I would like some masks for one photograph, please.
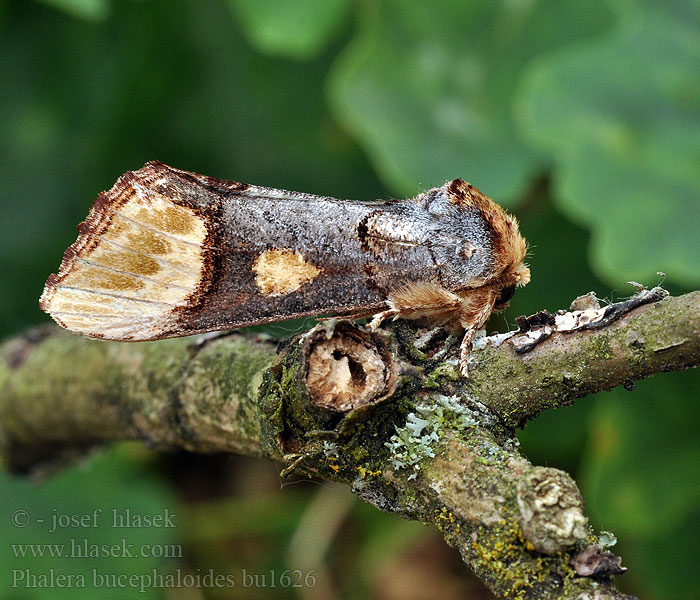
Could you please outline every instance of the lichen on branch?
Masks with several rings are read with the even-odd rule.
[[[459,376],[458,339],[440,330],[424,331],[400,320],[375,333],[349,321],[328,321],[283,345],[262,338],[237,333],[136,344],[103,342],[77,337],[53,327],[43,327],[5,342],[0,348],[0,456],[8,467],[21,473],[100,443],[136,438],[163,450],[182,448],[195,452],[225,451],[272,458],[282,463],[284,475],[318,476],[347,483],[357,495],[381,509],[436,525],[450,543],[499,598],[621,598],[611,577],[623,571],[618,558],[601,549],[603,545],[588,526],[580,493],[570,476],[555,469],[531,465],[519,452],[515,429],[547,408],[568,404],[585,395],[666,370],[683,369],[700,364],[700,291],[673,299],[650,289],[623,303],[600,309],[581,302],[571,311],[521,320],[519,332],[485,337],[474,345],[468,379]]]

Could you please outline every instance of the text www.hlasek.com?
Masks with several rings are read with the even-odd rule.
[[[182,547],[178,544],[143,544],[137,546],[123,538],[118,543],[106,544],[91,543],[87,538],[77,539],[72,537],[67,543],[53,544],[10,544],[15,558],[29,557],[36,558],[106,558],[110,557],[123,558],[183,558]]]

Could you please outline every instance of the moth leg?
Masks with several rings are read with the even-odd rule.
[[[400,317],[413,320],[420,319],[425,321],[432,326],[437,326],[456,321],[462,304],[462,298],[456,294],[431,281],[420,281],[416,282],[408,282],[392,291],[386,301],[390,308],[374,316],[369,326],[372,329],[376,329],[382,321],[391,317]]]
[[[459,370],[462,377],[467,378],[468,376],[468,361],[472,342],[474,335],[478,329],[471,326],[470,328],[466,329],[460,346],[460,361]]]
[[[391,308],[374,315],[374,316],[368,326],[371,331],[375,331],[381,324],[385,320],[391,317],[394,317],[400,314],[399,310],[395,308]]]
[[[494,290],[481,288],[476,288],[465,293],[462,297],[462,304],[459,319],[461,324],[465,331],[460,348],[460,374],[464,377],[468,377],[468,360],[472,341],[475,333],[486,324],[493,310],[494,305],[497,298],[497,294]]]

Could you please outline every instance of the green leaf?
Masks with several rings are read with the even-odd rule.
[[[511,114],[513,95],[521,71],[532,59],[548,51],[597,35],[614,21],[606,10],[590,10],[589,3],[578,0],[568,3],[566,12],[556,1],[504,2],[455,0],[441,3],[438,9],[430,3],[385,1],[363,5],[359,32],[337,63],[330,84],[330,97],[337,116],[363,144],[379,173],[398,191],[407,195],[456,177],[464,177],[500,201],[513,202],[542,164],[540,157],[517,139]]]
[[[591,227],[593,235],[590,251],[592,264],[598,274],[615,284],[633,278],[648,282],[655,280],[657,270],[666,272],[670,280],[690,286],[700,284],[700,176],[700,41],[697,3],[683,2],[645,6],[629,2],[615,34],[605,40],[540,60],[527,74],[517,112],[524,134],[538,147],[551,153],[556,160],[555,193],[560,208],[573,218]]]
[[[264,53],[302,59],[314,56],[321,52],[343,23],[349,12],[348,0],[228,0],[230,7],[239,20],[242,27],[250,42]]]
[[[98,22],[106,19],[110,12],[110,4],[109,0],[38,0],[41,2],[64,12],[74,17],[88,21]]]
[[[619,390],[597,395],[595,411],[591,419],[591,438],[583,463],[580,482],[595,529],[611,529],[620,539],[619,551],[632,576],[642,583],[641,589],[654,589],[675,598],[695,598],[687,582],[687,574],[695,570],[694,552],[682,550],[688,539],[688,526],[696,529],[700,510],[700,449],[697,444],[697,432],[700,427],[700,371],[690,371],[681,373],[668,373],[637,382],[634,392]]]
[[[123,451],[129,447],[121,446],[84,464],[63,471],[39,487],[24,478],[13,478],[0,471],[0,496],[2,500],[0,519],[0,588],[16,592],[12,597],[34,600],[53,599],[111,599],[115,597],[137,595],[145,600],[162,598],[162,588],[146,585],[143,591],[126,583],[116,586],[102,576],[122,577],[122,583],[132,574],[151,575],[154,569],[163,574],[169,573],[174,565],[173,558],[155,558],[161,556],[178,557],[181,549],[175,542],[178,523],[174,497],[168,490]],[[149,527],[121,528],[127,521],[115,519],[114,512],[120,517],[125,517],[127,509],[133,515],[164,515],[167,509],[174,527]],[[53,572],[54,584],[42,585],[40,576],[51,577]],[[99,556],[85,556],[85,549]],[[65,576],[61,586],[58,576]]]

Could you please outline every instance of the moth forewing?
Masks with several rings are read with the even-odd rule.
[[[465,329],[461,366],[464,373],[471,336],[488,318],[503,289],[529,281],[529,269],[523,264],[527,247],[514,218],[470,185],[458,179],[406,201],[356,202],[225,181],[150,162],[138,171],[125,173],[110,190],[98,196],[74,244],[67,249],[57,275],[50,275],[39,303],[61,326],[91,337],[127,341],[152,340],[321,314],[350,316],[378,313],[372,324],[375,328],[385,317],[421,318],[435,324],[451,325]]]

